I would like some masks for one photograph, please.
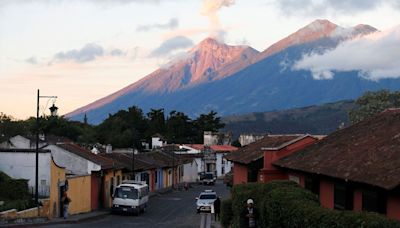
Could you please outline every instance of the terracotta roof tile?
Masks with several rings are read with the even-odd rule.
[[[288,156],[274,163],[276,165],[282,167],[311,173],[315,173],[356,182],[369,184],[387,189],[392,189],[396,187],[400,184],[400,109],[392,109],[383,112],[373,117],[333,133],[315,144],[310,146],[303,150]]]
[[[226,159],[235,162],[244,164],[248,164],[259,159],[263,157],[263,152],[264,154],[263,148],[276,148],[289,142],[299,139],[303,138],[307,135],[266,135],[265,137],[259,140],[241,148],[240,149],[225,156]]]

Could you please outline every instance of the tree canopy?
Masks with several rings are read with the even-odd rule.
[[[400,91],[393,92],[386,90],[382,90],[380,91],[372,92],[368,92],[363,95],[356,100],[357,108],[349,112],[349,117],[351,122],[354,123],[361,121],[366,118],[370,117],[385,110],[389,108],[400,108]]]
[[[182,112],[172,111],[166,116],[163,109],[152,109],[146,114],[138,107],[133,106],[125,110],[121,110],[116,113],[111,115],[98,126],[93,126],[83,122],[71,121],[62,117],[39,117],[39,124],[40,127],[39,132],[48,135],[52,135],[66,137],[76,142],[83,144],[92,144],[97,143],[106,144],[110,144],[114,147],[134,147],[138,149],[142,149],[142,142],[151,142],[151,137],[157,133],[162,135],[171,143],[203,143],[203,131],[217,131],[225,125],[221,121],[216,112],[211,111],[210,113],[201,115],[196,119],[192,120],[189,116]],[[19,134],[24,135],[32,135],[36,133],[36,119],[32,117],[26,120],[16,120],[2,113],[0,115],[0,140],[4,141],[11,137]]]

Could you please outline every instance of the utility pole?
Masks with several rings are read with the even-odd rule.
[[[39,133],[40,129],[39,122],[39,106],[40,98],[57,98],[57,96],[40,96],[40,91],[38,88],[37,93],[37,100],[36,119],[36,139],[35,158],[35,201],[37,208],[39,205],[39,195],[38,191],[39,179]],[[58,109],[53,103],[53,105],[50,109],[51,113],[51,116],[56,116],[57,114],[57,109]]]

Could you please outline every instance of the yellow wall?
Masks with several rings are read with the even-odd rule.
[[[65,182],[66,177],[65,176],[65,169],[56,165],[54,161],[52,159],[51,166],[51,173],[50,194],[50,201],[49,218],[58,217],[59,213],[59,207],[60,209],[59,202],[59,183],[64,182]]]
[[[121,184],[122,180],[122,171],[120,170],[109,170],[104,172],[104,195],[104,202],[105,200],[104,207],[106,208],[110,208],[112,205],[112,201],[110,189],[111,187],[111,179],[113,179],[113,183],[114,189],[117,185],[117,179],[119,175],[120,181]]]
[[[71,202],[69,206],[69,214],[77,214],[91,211],[91,178],[90,174],[85,176],[69,177],[68,180],[68,196],[70,197],[71,201]]]

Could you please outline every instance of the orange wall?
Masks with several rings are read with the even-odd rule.
[[[321,179],[320,182],[320,201],[322,206],[333,209],[334,207],[334,186],[331,182]]]
[[[388,218],[400,220],[400,196],[390,195],[389,195],[387,203],[387,216]]]
[[[247,183],[248,177],[248,171],[247,166],[239,164],[240,163],[234,163],[233,170],[233,183],[234,185],[238,184]]]

